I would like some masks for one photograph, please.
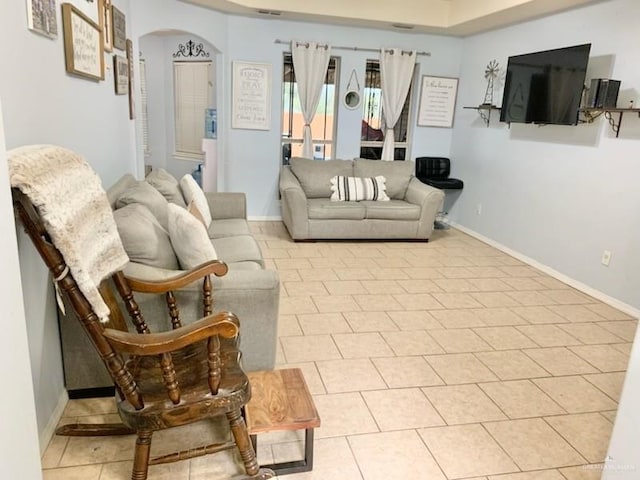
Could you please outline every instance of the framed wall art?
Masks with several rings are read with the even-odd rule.
[[[126,48],[126,19],[124,14],[114,6],[112,4],[111,8],[112,18],[112,34],[113,46],[118,49],[124,51]]]
[[[104,80],[104,54],[102,38],[100,27],[70,3],[64,3],[62,8],[64,43],[66,71],[71,74],[95,80]]]
[[[114,55],[113,58],[114,67],[114,71],[115,93],[118,95],[124,95],[129,93],[129,64],[128,59],[124,57],[119,55]]]
[[[126,39],[126,52],[128,64],[128,83],[129,105],[129,119],[135,119],[135,112],[134,89],[134,62],[133,43],[131,39]]]
[[[452,128],[456,101],[458,82],[458,78],[430,76],[424,75],[422,78],[417,124],[419,126]]]
[[[267,64],[233,61],[232,93],[232,128],[245,129],[270,130],[271,104],[271,65]]]
[[[98,11],[99,25],[101,29],[103,37],[104,50],[110,53],[113,49],[113,43],[112,28],[113,22],[112,17],[111,0],[98,0]]]
[[[56,0],[27,0],[28,29],[50,38],[56,38],[58,34]]]

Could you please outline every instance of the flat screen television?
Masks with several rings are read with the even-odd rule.
[[[572,125],[577,124],[591,44],[573,46],[508,57],[508,62],[500,118],[502,122]]]

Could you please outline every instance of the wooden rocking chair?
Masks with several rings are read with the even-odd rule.
[[[81,292],[62,255],[53,243],[39,212],[28,197],[16,188],[12,192],[15,212],[57,283],[57,288],[66,298],[104,362],[116,386],[116,403],[123,424],[85,426],[77,425],[60,430],[62,434],[102,435],[135,433],[137,437],[131,479],[146,480],[149,465],[167,463],[237,448],[243,461],[247,477],[253,479],[268,479],[274,476],[272,471],[259,468],[241,411],[251,396],[250,384],[239,363],[241,354],[238,348],[239,322],[235,315],[227,312],[212,314],[212,291],[210,275],[224,276],[228,267],[220,261],[212,261],[169,281],[149,282],[128,278],[120,270],[101,283],[100,292],[110,310],[109,323],[102,324],[86,296]],[[217,416],[227,416],[234,441],[193,448],[150,459],[152,432],[200,421]],[[173,331],[151,334],[133,295],[135,291],[166,295]],[[196,280],[202,280],[204,297],[203,318],[182,327],[173,291]],[[115,297],[113,286],[120,296],[137,333],[128,333],[122,311]]]

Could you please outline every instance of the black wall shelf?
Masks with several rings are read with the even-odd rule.
[[[474,107],[462,107],[465,109],[470,109],[477,110],[480,116],[488,128],[490,124],[491,114],[492,111],[499,111],[502,109],[494,105],[486,104],[482,104]]]
[[[592,123],[599,117],[603,115],[608,121],[613,131],[616,134],[616,138],[618,138],[621,125],[624,113],[637,113],[640,119],[640,108],[620,108],[608,107],[594,108],[588,107],[586,108],[582,108],[578,111],[583,114],[585,123]]]

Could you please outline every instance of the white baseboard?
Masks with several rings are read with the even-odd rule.
[[[640,309],[636,308],[591,287],[529,257],[497,242],[455,222],[449,223],[455,228],[521,261],[526,263],[539,270],[576,289],[636,318],[640,318]]]
[[[248,216],[247,219],[249,221],[282,221],[282,217],[280,216]]]
[[[66,389],[63,389],[59,397],[55,408],[51,415],[47,424],[42,432],[40,432],[39,437],[40,454],[43,455],[54,434],[69,399],[68,394]]]

